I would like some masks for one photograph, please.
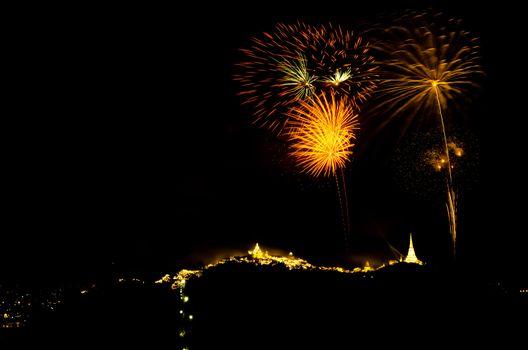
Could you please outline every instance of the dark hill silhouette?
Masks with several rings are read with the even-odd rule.
[[[507,342],[519,336],[517,321],[523,313],[508,295],[488,293],[492,289],[465,281],[462,275],[440,273],[414,264],[398,264],[368,273],[345,274],[329,271],[288,270],[280,266],[241,265],[233,263],[206,270],[201,278],[189,281],[184,294],[190,296],[187,307],[193,314],[192,328],[188,338],[190,348],[205,349],[245,349],[248,344],[253,342],[273,348],[318,349],[318,344],[326,344],[325,348],[353,348],[356,343],[372,346],[398,346],[407,345],[412,348],[424,348],[443,343],[447,346],[460,339],[484,344],[492,338]]]
[[[103,284],[84,295],[69,295],[59,312],[41,315],[28,328],[1,344],[51,346],[55,348],[103,347],[107,345],[123,348],[162,348],[166,346],[178,349],[270,349],[350,349],[359,346],[403,346],[411,348],[425,348],[463,344],[484,345],[491,341],[498,341],[506,348],[520,340],[520,328],[527,311],[527,303],[511,290],[474,278],[470,272],[437,271],[429,267],[402,263],[366,273],[341,273],[334,271],[308,270],[290,270],[284,265],[259,265],[248,263],[229,262],[204,270],[202,277],[190,279],[181,294],[179,289],[171,290],[167,284]]]

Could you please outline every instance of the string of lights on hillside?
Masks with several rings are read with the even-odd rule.
[[[357,267],[351,270],[339,267],[316,266],[303,259],[297,257],[291,252],[286,256],[277,256],[269,254],[267,251],[263,251],[257,243],[253,249],[248,251],[248,255],[244,256],[232,256],[221,260],[217,262],[206,265],[203,268],[194,270],[182,269],[172,278],[168,273],[154,283],[172,283],[171,289],[183,289],[188,281],[193,278],[200,278],[206,270],[225,264],[232,263],[247,264],[261,266],[283,266],[290,270],[308,270],[331,271],[342,273],[363,273],[375,271],[386,266],[386,264],[376,267],[372,267],[367,260],[364,267]],[[423,264],[415,255],[411,240],[409,250],[413,259],[390,260],[387,265],[391,265],[400,262]]]

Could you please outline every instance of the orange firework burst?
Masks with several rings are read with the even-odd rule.
[[[301,101],[298,107],[292,109],[288,114],[290,118],[289,127],[289,134],[291,143],[292,155],[304,171],[315,176],[323,175],[325,176],[336,175],[336,171],[343,168],[352,154],[353,142],[356,138],[356,132],[359,128],[357,117],[353,110],[352,105],[346,97],[337,98],[332,92],[329,99],[323,93],[320,97],[316,95],[308,100]]]
[[[244,103],[254,106],[254,114],[259,125],[280,132],[286,123],[289,109],[296,106],[300,102],[322,92],[329,91],[339,95],[347,95],[356,110],[370,95],[375,87],[373,58],[369,53],[368,43],[351,31],[335,28],[331,25],[313,26],[299,22],[290,25],[279,23],[271,33],[264,33],[259,37],[254,37],[250,48],[241,50],[245,57],[239,65],[241,72],[233,77],[242,84],[240,94],[244,99]]]

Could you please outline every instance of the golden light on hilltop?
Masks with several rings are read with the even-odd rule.
[[[269,256],[268,252],[263,252],[260,248],[259,244],[257,242],[253,250],[248,251],[248,254],[252,257],[258,259],[268,258]]]
[[[204,272],[210,269],[221,265],[233,263],[240,264],[262,266],[274,266],[281,265],[285,267],[289,270],[307,270],[330,271],[341,273],[363,273],[375,271],[385,266],[372,267],[367,260],[365,267],[358,267],[350,270],[340,267],[317,266],[310,263],[303,259],[295,257],[291,251],[285,256],[278,256],[270,255],[267,251],[263,251],[257,243],[253,249],[248,251],[249,256],[233,256],[219,261],[215,263],[209,264],[198,270],[191,270],[183,269],[172,278],[168,275],[164,276],[155,283],[169,283],[172,281],[171,289],[179,289],[181,294],[181,298],[184,303],[188,303],[189,297],[182,293],[188,280],[202,277]],[[179,312],[183,314],[183,310]]]
[[[366,261],[366,263],[362,270],[362,272],[368,272],[376,270],[372,267],[371,268],[369,261]]]
[[[172,278],[171,278],[169,274],[164,275],[160,280],[155,281],[155,283],[167,283],[173,280],[173,288],[175,289],[180,288],[184,288],[186,283],[190,278],[195,277],[199,277],[203,274],[201,270],[193,270],[183,269],[179,271],[177,275]]]
[[[170,282],[171,278],[169,274],[164,275],[161,279],[155,281],[156,284],[157,282],[157,284]]]

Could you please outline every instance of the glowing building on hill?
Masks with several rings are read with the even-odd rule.
[[[362,270],[362,272],[367,272],[374,271],[375,269],[371,267],[369,261],[366,261],[366,263]]]
[[[403,262],[408,263],[412,263],[421,265],[425,264],[422,261],[417,258],[413,245],[412,238],[412,234],[410,234],[410,240],[409,247],[407,255],[403,261]]]
[[[263,252],[260,248],[258,243],[257,242],[253,250],[248,251],[249,255],[254,258],[257,259],[263,259],[268,258],[270,257],[267,251],[265,252]]]

